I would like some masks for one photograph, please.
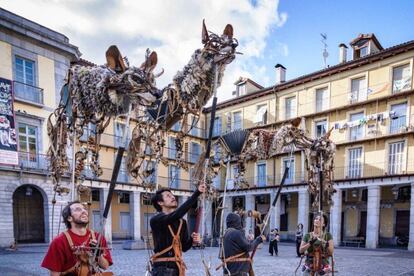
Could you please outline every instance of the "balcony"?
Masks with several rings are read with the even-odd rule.
[[[37,87],[20,82],[16,81],[13,81],[14,95],[15,99],[25,101],[23,102],[33,103],[37,105],[44,105],[43,90],[42,88]]]
[[[406,116],[400,116],[396,118],[390,120],[390,132],[388,133],[392,134],[401,133],[407,131],[407,123]]]
[[[19,152],[19,160],[20,168],[27,169],[43,170],[47,170],[48,168],[48,160],[47,155],[36,153],[23,152]]]

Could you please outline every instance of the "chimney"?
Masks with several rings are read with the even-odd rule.
[[[339,46],[339,63],[343,63],[347,61],[347,49],[348,47],[343,43],[342,42]]]
[[[286,80],[286,69],[283,65],[279,64],[278,64],[275,66],[276,70],[276,85],[282,83],[284,83]]]

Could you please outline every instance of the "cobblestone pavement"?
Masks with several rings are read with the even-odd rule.
[[[382,275],[400,275],[398,276],[414,275],[414,252],[410,252],[401,250],[384,250],[348,249],[340,248],[335,250],[335,265],[336,275],[344,276],[371,275],[379,276]],[[0,250],[0,275],[14,276],[21,275],[48,275],[47,270],[40,268],[40,264],[47,248],[46,246],[28,246],[20,248],[15,252]],[[265,244],[263,248],[259,250],[256,255],[254,264],[256,275],[260,276],[275,275],[293,275],[300,259],[296,258],[295,249],[293,244],[283,244],[279,245],[279,257],[271,257],[267,252],[267,245]],[[112,253],[115,265],[111,268],[115,275],[145,275],[145,268],[148,257],[147,252],[143,250],[122,250],[120,245],[116,244]],[[186,263],[188,268],[187,275],[204,276],[203,268],[201,264],[202,254],[199,250],[191,250],[184,254]],[[219,263],[217,258],[218,248],[208,248],[203,251],[204,256],[207,261],[211,259],[212,275],[221,275],[214,270]]]

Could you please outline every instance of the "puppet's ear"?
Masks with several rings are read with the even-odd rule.
[[[205,24],[205,20],[203,18],[202,31],[202,43],[205,44],[209,41],[209,38],[207,29]]]
[[[108,67],[117,72],[123,72],[126,70],[126,66],[123,59],[121,54],[119,50],[116,45],[111,45],[106,52],[106,58]]]
[[[233,37],[233,28],[231,24],[227,24],[223,32],[223,35],[225,35],[230,39],[234,38]]]

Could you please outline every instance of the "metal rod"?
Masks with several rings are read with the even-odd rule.
[[[217,84],[218,80],[219,66],[215,64],[215,74],[213,86],[213,92],[214,96],[213,98],[212,107],[208,137],[205,155],[204,174],[204,178],[203,180],[205,184],[207,180],[207,171],[209,166],[211,149],[211,143],[214,126],[215,119],[215,115],[217,103]],[[206,229],[206,220],[205,218],[206,214],[205,209],[206,201],[205,192],[202,196],[198,214],[197,213],[197,218],[198,224],[196,221],[195,232],[199,232],[199,228],[201,224],[201,229],[200,233],[202,244],[203,242]]]
[[[75,158],[76,148],[76,127],[74,130],[74,134],[72,138],[73,138],[72,145],[72,151],[73,149],[72,156],[72,191],[71,200],[74,201],[75,199],[76,188],[75,181],[75,174],[76,162]]]

